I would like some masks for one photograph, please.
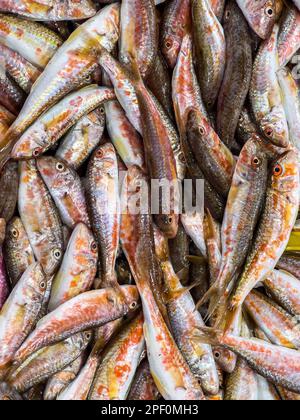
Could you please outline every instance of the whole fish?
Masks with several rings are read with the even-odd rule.
[[[20,87],[27,93],[29,93],[34,83],[41,74],[40,70],[33,65],[17,52],[16,52],[2,44],[0,46],[0,62],[1,64]]]
[[[56,152],[56,157],[67,162],[68,166],[76,170],[85,162],[93,151],[99,144],[105,128],[105,110],[103,106],[82,117],[62,140]]]
[[[173,72],[172,87],[172,97],[176,120],[179,131],[182,135],[186,127],[187,112],[189,108],[193,107],[196,108],[207,118],[207,114],[202,99],[200,88],[195,71],[193,60],[193,43],[191,34],[186,34],[183,39],[176,66]]]
[[[136,57],[137,63],[140,73],[143,78],[147,77],[154,63],[157,54],[158,44],[158,27],[156,19],[156,10],[154,0],[123,0],[121,6],[121,11],[120,15],[121,23],[120,46],[119,57],[121,62],[130,67],[132,55],[136,52]]]
[[[54,0],[0,0],[0,10],[5,12],[17,14],[37,21],[56,21],[79,20],[86,19],[96,14],[96,10],[91,0],[64,0],[60,1]]]
[[[17,84],[9,75],[5,70],[0,67],[0,86],[2,94],[0,98],[0,104],[8,110],[11,114],[17,115],[20,111],[26,98],[25,94],[22,90]]]
[[[7,155],[17,139],[43,112],[47,110],[57,102],[64,96],[75,89],[87,84],[87,79],[98,66],[97,61],[97,57],[100,52],[102,47],[112,50],[115,44],[118,39],[119,33],[118,25],[119,21],[119,4],[115,3],[104,8],[94,17],[90,19],[76,29],[69,38],[56,53],[51,61],[34,86],[22,110],[17,119],[6,134],[0,145],[0,156],[2,161],[6,159]]]
[[[145,342],[143,328],[144,319],[142,313],[121,330],[121,331],[111,342],[106,349],[96,374],[89,396],[89,400],[123,400],[127,399],[134,376],[140,360],[141,355],[145,347]]]
[[[231,0],[226,6],[224,18],[224,28],[226,43],[226,64],[224,76],[218,99],[217,126],[217,132],[224,143],[229,147],[231,147],[240,115],[250,86],[252,70],[252,40],[248,25],[242,13],[234,0]]]
[[[146,171],[143,146],[142,139],[137,131],[136,131],[127,118],[125,113],[118,101],[109,101],[104,104],[107,121],[107,128],[110,138],[122,160],[128,168],[133,165],[137,165]]]
[[[186,360],[192,372],[200,382],[204,392],[211,394],[217,394],[219,390],[219,379],[215,363],[211,346],[194,342],[193,337],[194,331],[200,327],[205,325],[201,316],[197,310],[191,294],[188,290],[177,297],[177,293],[183,288],[180,281],[174,272],[173,268],[169,261],[165,261],[162,265],[168,297],[167,302],[167,307],[173,334],[179,349]]]
[[[3,251],[3,245],[6,233],[6,223],[4,219],[0,219],[0,310],[1,310],[9,294],[9,289],[4,258]]]
[[[41,116],[36,121],[31,127],[26,130],[13,147],[11,154],[12,159],[23,159],[36,158],[50,148],[83,116],[99,106],[105,101],[114,99],[115,95],[112,89],[100,87],[96,85],[91,85],[73,93],[67,96]]]
[[[248,253],[262,206],[266,190],[268,170],[268,159],[263,147],[261,139],[257,136],[253,136],[245,145],[240,155],[236,166],[230,191],[228,197],[221,233],[222,247],[222,258],[221,262],[220,273],[216,282],[212,287],[211,292],[215,290],[222,294],[234,277],[241,269]]]
[[[262,42],[255,60],[253,70],[250,91],[250,98],[253,112],[257,123],[263,135],[276,146],[286,148],[289,144],[289,139],[287,122],[285,114],[279,85],[276,72],[279,68],[279,61],[278,57],[277,44],[279,28],[278,24],[276,24],[270,36],[266,41]]]
[[[137,369],[127,400],[132,400],[157,400],[161,397],[158,390],[151,375],[149,363],[147,359],[143,360]]]
[[[185,35],[191,28],[191,0],[171,0],[165,8],[163,17],[160,42],[161,50],[170,68],[173,69],[176,64],[182,41]]]
[[[90,161],[87,173],[87,197],[94,234],[98,244],[99,250],[99,260],[101,283],[102,287],[110,287],[117,284],[117,280],[115,270],[115,266],[119,242],[120,216],[120,209],[119,186],[118,168],[116,152],[113,145],[109,142],[98,148],[95,152]]]
[[[78,358],[88,345],[92,336],[92,331],[84,331],[86,332],[76,334],[71,337],[52,346],[43,348],[33,354],[18,367],[9,374],[8,381],[14,388],[20,392],[26,391],[32,387],[47,380],[50,376],[60,371]]]
[[[63,235],[61,221],[53,201],[38,171],[36,162],[32,160],[20,163],[20,181],[18,203],[20,216],[24,226],[36,258],[41,263],[46,275],[50,276],[55,273],[61,262],[63,255]]]
[[[38,315],[41,309],[46,290],[47,284],[42,268],[39,263],[34,263],[27,269],[18,283],[9,296],[0,313],[0,370],[7,368],[9,363],[13,358],[16,352],[31,331],[33,330],[38,319]]]
[[[235,160],[231,152],[220,139],[208,120],[196,109],[193,108],[188,111],[186,128],[187,134],[187,140],[198,164],[200,169],[219,194],[220,194],[226,198],[230,189],[232,179],[235,167]]]
[[[264,281],[264,285],[274,300],[280,304],[284,309],[294,316],[300,316],[300,281],[289,273],[279,270],[273,270],[267,277]]]
[[[236,308],[240,306],[255,285],[266,278],[270,272],[275,267],[287,244],[298,213],[299,201],[299,180],[298,155],[293,151],[289,151],[284,154],[272,165],[270,177],[268,184],[265,206],[251,251],[248,257],[247,262],[242,275],[238,283],[238,287],[231,299],[231,307]]]
[[[83,351],[82,353],[76,360],[59,372],[55,374],[48,380],[44,394],[44,400],[56,400],[59,394],[64,391],[71,382],[75,379],[81,368],[84,360],[85,354]]]
[[[18,195],[18,187],[19,181],[18,168],[18,164],[10,160],[4,167],[0,175],[0,183],[1,187],[0,192],[0,218],[3,218],[8,223],[13,216],[16,208]]]
[[[296,81],[288,68],[281,68],[277,73],[279,84],[281,88],[281,92],[283,100],[283,104],[288,125],[289,131],[289,138],[291,143],[300,151],[300,142],[299,138],[300,130],[300,91]]]
[[[229,334],[225,334],[220,331],[207,328],[202,328],[202,333],[200,332],[198,337],[194,338],[214,345],[221,345],[233,351],[245,360],[249,365],[253,369],[270,381],[270,382],[284,387],[291,391],[300,393],[300,356],[299,351],[271,344],[265,341],[257,339],[240,337]]]
[[[212,10],[209,0],[191,0],[192,7],[193,27],[195,47],[198,75],[202,96],[207,109],[211,109],[215,104],[222,81],[224,73],[226,58],[226,51],[225,38],[223,28]]]
[[[0,19],[1,23],[0,28],[0,37],[1,43],[10,48],[18,53],[35,66],[43,70],[57,50],[62,44],[62,39],[56,33],[37,22],[30,22],[24,19],[9,15],[7,15],[0,13]]]
[[[276,19],[276,9],[275,0],[259,0],[254,2],[251,0],[237,0],[237,2],[249,24],[252,29],[260,38],[265,39],[269,36],[275,23]]]
[[[44,347],[61,341],[78,332],[85,331],[90,328],[95,328],[121,317],[137,307],[138,303],[138,293],[135,286],[121,286],[120,289],[107,288],[105,289],[86,292],[69,300],[47,315],[39,321],[37,327],[24,343],[15,355],[15,361],[23,361],[32,353]]]
[[[297,8],[290,4],[288,4],[284,10],[280,27],[280,31],[278,39],[278,47],[279,63],[281,67],[286,65],[300,48],[300,12]]]
[[[88,213],[85,197],[85,192],[79,176],[73,169],[69,168],[67,164],[62,160],[49,156],[41,157],[37,160],[37,167],[59,211],[62,222],[70,228],[74,228],[78,223],[82,222],[89,226],[90,223]]]
[[[58,272],[54,278],[48,310],[52,311],[59,307],[60,305],[81,293],[88,291],[91,287],[95,278],[97,270],[98,248],[93,236],[90,230],[83,223],[79,223],[75,228],[71,237],[63,259],[62,264]]]
[[[127,212],[122,215],[121,230],[121,241],[123,249],[129,263],[141,296],[143,307],[143,313],[145,318],[144,331],[151,374],[159,391],[164,398],[176,400],[181,399],[204,399],[203,393],[197,381],[193,375],[177,346],[167,326],[154,298],[153,293],[147,280],[149,277],[149,263],[144,257],[144,251],[149,245],[147,238],[148,233],[143,227],[143,220],[144,216],[140,214],[131,214],[127,206]],[[122,192],[122,200],[129,196],[131,199],[136,193],[136,185],[132,180],[144,178],[139,168],[133,167],[129,169]]]
[[[14,287],[22,275],[26,270],[35,260],[33,251],[23,224],[19,217],[14,217],[7,225],[5,242],[4,251],[6,266],[10,281],[13,287]]]
[[[300,329],[293,317],[261,293],[253,290],[247,297],[244,304],[246,311],[258,326],[266,335],[273,344],[294,349],[299,349],[300,345]]]

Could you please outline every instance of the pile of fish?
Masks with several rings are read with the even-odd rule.
[[[0,0],[0,400],[300,400],[300,257],[289,239],[299,232],[300,65],[300,0],[121,0]],[[165,211],[161,194],[157,213],[152,214],[148,195],[135,203],[148,211],[131,211],[141,185],[150,186],[151,180],[168,181],[173,187],[170,207]],[[177,186],[191,179],[196,195],[196,182],[204,179],[204,208],[176,212],[174,194]]]

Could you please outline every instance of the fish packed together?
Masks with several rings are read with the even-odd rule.
[[[5,0],[0,0],[0,400],[300,400],[300,153],[300,0]]]

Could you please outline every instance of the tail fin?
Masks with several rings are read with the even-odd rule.
[[[213,329],[215,328],[205,327],[200,327],[195,331],[194,332],[192,340],[196,342],[204,343],[205,344],[209,344],[213,346],[219,346],[221,345],[220,338],[223,334],[221,330]]]

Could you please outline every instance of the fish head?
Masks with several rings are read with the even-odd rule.
[[[14,217],[9,223],[7,227],[7,231],[6,233],[12,246],[16,246],[18,243],[22,243],[27,237],[24,227],[20,218],[18,217]]]
[[[239,159],[239,163],[236,167],[236,170],[242,180],[250,181],[258,176],[262,176],[267,171],[268,163],[268,155],[265,149],[263,140],[258,136],[254,134],[250,138],[245,144],[240,154]]]
[[[66,341],[67,347],[68,345],[72,348],[74,348],[74,347],[80,351],[84,351],[90,342],[93,336],[93,334],[92,330],[88,330],[82,333],[76,334],[67,339]]]
[[[237,360],[237,356],[232,352],[229,350],[225,348],[217,346],[213,348],[213,354],[216,361],[216,362],[221,369],[227,373],[231,373],[234,371],[236,364]]]
[[[135,311],[138,307],[140,303],[140,299],[138,290],[136,286],[127,285],[125,286],[121,286],[120,289],[121,293],[117,295],[121,303],[125,298],[125,301],[128,307],[129,311]]]
[[[45,130],[43,124],[37,122],[33,127],[28,129],[20,138],[16,143],[13,148],[11,154],[11,158],[17,160],[37,158],[39,156],[50,146],[48,138]]]
[[[177,35],[175,31],[175,33],[171,31],[164,34],[163,33],[161,45],[161,50],[164,56],[169,67],[172,69],[176,66],[178,56],[180,51],[181,45],[181,40]]]
[[[114,146],[110,143],[106,143],[97,148],[92,157],[91,163],[96,173],[97,171],[99,178],[106,175],[110,177],[109,178],[113,179],[117,179],[118,175],[118,170],[117,157],[116,152]]]
[[[242,4],[242,9],[245,13],[249,23],[252,28],[260,38],[265,39],[269,36],[270,32],[271,32],[276,20],[276,7],[275,0],[255,0],[257,1],[249,0],[244,0],[242,1],[238,1],[239,5]]]
[[[47,291],[47,279],[40,263],[36,262],[29,266],[23,275],[26,279],[26,283],[27,287],[23,289],[26,295],[26,299],[30,304],[35,303],[39,304],[44,301],[45,296]]]
[[[271,187],[272,189],[281,193],[288,192],[295,192],[298,197],[299,183],[299,153],[295,150],[289,150],[284,153],[274,162],[271,168]]]
[[[69,184],[73,182],[76,176],[75,172],[61,159],[56,158],[51,156],[43,156],[37,159],[37,166],[40,173],[46,184],[50,190],[53,188],[57,189],[64,188]]]
[[[76,265],[81,272],[83,267],[91,273],[91,271],[94,271],[94,275],[96,275],[96,269],[98,258],[98,246],[90,229],[83,223],[78,223],[75,228],[70,239],[67,252],[73,255],[74,261],[74,268]]]
[[[261,130],[263,134],[270,142],[276,146],[280,147],[285,148],[289,146],[289,133],[286,119],[284,111],[281,107],[274,107],[260,122]]]
[[[179,215],[170,213],[171,214],[159,214],[154,217],[156,223],[158,227],[164,234],[168,239],[174,239],[176,236],[178,231],[179,219]]]

